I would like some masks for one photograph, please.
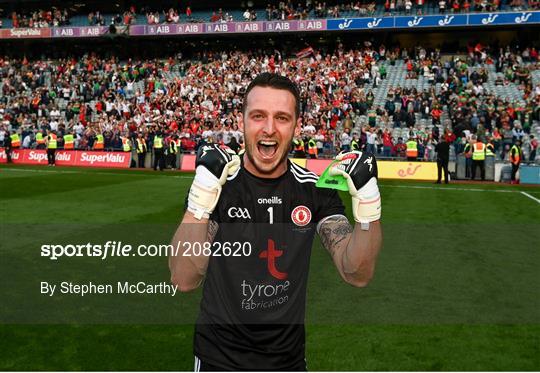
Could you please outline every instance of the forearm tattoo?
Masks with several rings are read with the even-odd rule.
[[[207,237],[207,242],[213,242],[218,230],[219,226],[220,225],[216,222],[212,220],[209,220],[208,224]]]
[[[336,217],[331,217],[324,221],[321,226],[319,232],[320,238],[321,236],[321,241],[324,246],[330,253],[333,257],[340,243],[349,237],[349,235],[353,232],[353,228],[345,216],[334,216]]]

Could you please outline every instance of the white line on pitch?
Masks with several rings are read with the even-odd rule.
[[[399,188],[414,189],[420,189],[441,190],[464,191],[487,192],[493,192],[512,193],[520,192],[519,191],[500,189],[488,189],[466,188],[444,187],[421,186],[411,185],[390,185],[380,184],[381,187]]]
[[[522,194],[531,199],[535,201],[540,204],[540,199],[538,199],[528,193],[527,193],[523,191],[521,191],[521,195]]]

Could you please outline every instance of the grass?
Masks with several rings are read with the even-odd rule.
[[[314,243],[308,289],[307,322],[307,361],[310,370],[479,370],[499,371],[540,369],[540,252],[537,248],[540,237],[540,205],[519,191],[540,198],[540,188],[503,185],[435,185],[419,182],[384,181],[380,182],[383,201],[384,246],[379,259],[376,276],[368,288],[359,290],[342,283],[318,239]],[[193,370],[192,344],[193,328],[201,292],[171,296],[90,296],[83,298],[63,296],[47,297],[39,294],[39,281],[104,281],[129,280],[168,281],[166,258],[63,258],[53,262],[40,256],[40,246],[45,243],[103,242],[114,239],[127,243],[168,242],[181,218],[184,199],[193,175],[145,171],[1,166],[0,171],[0,256],[2,301],[0,309],[0,370]],[[349,213],[348,195],[342,194]]]

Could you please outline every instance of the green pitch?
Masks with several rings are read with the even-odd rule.
[[[374,280],[365,290],[352,288],[341,281],[327,254],[317,240],[313,248],[307,306],[307,360],[309,370],[540,370],[540,203],[540,188],[503,185],[443,185],[415,182],[382,181],[384,243]],[[125,242],[168,242],[181,218],[184,200],[192,175],[122,170],[1,166],[0,171],[0,268],[2,273],[0,315],[0,370],[193,370],[192,339],[200,292],[151,298],[91,296],[78,300],[61,296],[56,302],[39,295],[39,281],[59,279],[72,281],[129,279],[168,280],[166,258],[115,258],[103,261],[93,258],[66,258],[53,261],[40,257],[41,243],[102,241],[119,237]],[[344,193],[343,198],[350,213],[349,197]]]

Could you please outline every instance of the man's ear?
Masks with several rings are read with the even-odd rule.
[[[294,133],[294,136],[297,137],[300,135],[302,127],[302,121],[301,117],[299,117],[296,122]]]
[[[244,133],[244,114],[245,113],[241,112],[238,121],[238,129],[242,132]]]

